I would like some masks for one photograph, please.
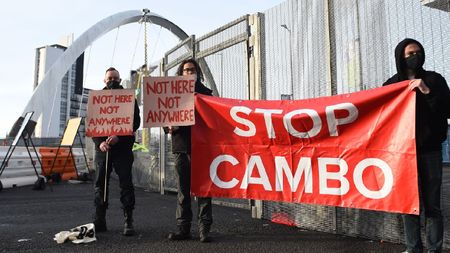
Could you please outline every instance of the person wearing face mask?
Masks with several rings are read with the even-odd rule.
[[[397,73],[386,81],[383,86],[402,81],[410,80],[408,88],[416,92],[416,138],[417,160],[419,192],[420,200],[423,205],[423,212],[426,219],[426,239],[428,252],[441,252],[443,241],[443,219],[440,204],[442,176],[442,143],[447,137],[448,118],[450,118],[450,91],[446,81],[441,75],[435,72],[424,70],[423,65],[425,61],[425,52],[423,46],[416,40],[408,38],[400,42],[395,49],[395,56]],[[403,215],[403,220],[405,235],[406,252],[422,252],[420,216],[416,215]]]
[[[123,235],[129,236],[135,233],[133,225],[133,211],[135,204],[134,186],[132,180],[132,166],[134,159],[132,149],[135,139],[135,135],[125,136],[114,136],[94,137],[92,138],[95,145],[95,164],[96,170],[94,182],[94,193],[95,191],[94,202],[95,206],[94,223],[96,232],[103,232],[107,230],[106,221],[106,210],[108,207],[108,188],[111,171],[114,169],[119,178],[120,192],[120,198],[125,219]],[[106,69],[104,81],[105,85],[104,89],[124,89],[120,84],[121,80],[119,72],[113,67]],[[139,108],[136,101],[135,102],[133,125],[133,133],[139,128],[140,123]],[[104,201],[104,193],[105,175],[107,178],[107,188],[106,201]],[[107,151],[108,153],[108,169],[106,174]]]
[[[175,160],[175,166],[177,178],[177,191],[178,189],[176,215],[178,231],[168,235],[169,240],[186,240],[191,238],[191,230],[192,215],[190,190],[191,176],[191,126],[186,126],[174,127],[164,128],[164,132],[172,134],[172,150]],[[211,198],[198,198],[198,220],[199,238],[201,242],[207,242],[211,241],[209,234],[212,221],[212,209]],[[202,83],[203,78],[203,74],[199,65],[195,59],[188,59],[181,62],[177,70],[177,76],[192,75],[196,75],[197,79],[195,86],[195,92],[206,95],[212,95],[212,91]]]

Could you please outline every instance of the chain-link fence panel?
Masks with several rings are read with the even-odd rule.
[[[330,81],[327,81],[327,64],[326,51],[327,47],[326,24],[326,20],[322,19],[318,19],[315,17],[323,17],[324,5],[324,1],[286,1],[279,5],[264,12],[265,20],[265,42],[265,70],[263,74],[266,83],[266,99],[281,99],[288,97],[295,99],[300,99],[330,95],[331,93]]]
[[[204,74],[205,80],[205,85],[213,90],[215,94],[224,97],[248,99],[247,48],[248,27],[247,16],[244,16],[221,27],[199,38],[191,37],[178,45],[166,53],[162,72],[166,76],[175,76],[177,68],[181,61],[192,57],[196,58],[200,65]],[[160,146],[164,149],[164,162],[162,163],[163,169],[164,191],[176,191],[176,175],[173,156],[171,149],[171,139],[170,135],[165,135],[164,140],[165,145]],[[236,206],[245,208],[249,208],[249,200],[237,199],[215,199],[216,203],[232,206]]]
[[[247,51],[248,27],[248,16],[243,16],[199,38],[196,38],[195,45],[195,57],[198,59],[204,73],[206,85],[214,91],[214,94],[222,97],[239,98],[248,99],[248,81],[247,72],[248,68]]]
[[[197,39],[195,45],[195,56],[201,62],[203,60],[205,64],[201,65],[203,71],[211,75],[206,77],[206,85],[212,89],[216,96],[239,99],[249,99],[248,69],[248,55],[247,51],[248,27],[248,16],[243,16]],[[213,203],[229,206],[244,208],[250,208],[249,204],[249,200],[243,199],[219,198],[213,198]]]
[[[247,45],[244,43],[239,43],[204,58],[214,78],[218,93],[220,97],[240,99],[248,99],[247,70],[247,62],[246,53]]]
[[[160,128],[150,128],[149,131],[149,142],[147,146],[148,148],[148,152],[134,152],[135,158],[133,165],[133,183],[137,186],[146,189],[155,191],[159,191],[161,173],[160,172]]]

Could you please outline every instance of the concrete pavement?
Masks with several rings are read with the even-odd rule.
[[[33,191],[30,186],[6,189],[0,192],[0,252],[219,252],[229,253],[234,252],[348,252],[400,252],[404,249],[403,245],[368,240],[324,233],[308,231],[293,227],[277,224],[264,220],[252,219],[249,210],[213,205],[214,223],[212,229],[213,243],[199,243],[195,223],[192,229],[194,239],[186,241],[173,242],[166,239],[169,232],[175,230],[175,210],[176,198],[174,194],[167,195],[136,189],[135,229],[138,235],[131,237],[122,236],[123,217],[120,207],[118,184],[112,179],[110,206],[107,215],[108,232],[97,234],[97,241],[89,244],[77,245],[71,243],[57,244],[53,239],[54,234],[90,222],[93,210],[93,194],[91,183],[72,184],[68,183],[53,185],[52,190],[48,187],[43,191]]]

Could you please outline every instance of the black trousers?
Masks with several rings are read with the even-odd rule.
[[[120,195],[123,210],[133,210],[135,205],[134,186],[132,182],[132,166],[134,159],[132,150],[110,150],[108,156],[107,189],[108,189],[110,176],[113,169],[119,177]],[[108,191],[107,192],[106,203],[104,200],[104,190],[106,167],[106,152],[102,152],[96,151],[95,156],[95,160],[96,170],[94,183],[95,201],[95,206],[101,208],[108,208]]]
[[[191,167],[190,154],[184,153],[174,153],[175,159],[175,166],[177,177],[177,186],[178,190],[177,201],[177,208],[176,212],[177,226],[181,227],[184,229],[190,228],[192,220],[191,197],[190,193],[191,185]],[[212,216],[212,209],[211,198],[198,198],[198,223],[199,231],[205,230],[209,230],[211,225],[213,221]]]
[[[442,159],[442,153],[439,151],[433,151],[422,154],[418,154],[417,158],[418,166],[418,174],[420,199],[424,207],[423,211],[425,220],[426,238],[428,252],[441,252],[443,243],[443,219],[440,200],[441,196],[442,172],[443,168]],[[403,218],[405,234],[405,241],[408,252],[422,252],[423,244],[421,238],[421,229],[420,216],[416,215],[404,215]]]

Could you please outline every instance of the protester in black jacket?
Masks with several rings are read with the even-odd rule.
[[[182,126],[180,127],[173,127],[165,128],[166,133],[171,133],[172,137],[172,150],[175,160],[175,166],[177,177],[177,187],[178,191],[176,216],[177,222],[178,232],[169,234],[168,238],[171,240],[185,240],[191,238],[190,228],[191,230],[192,215],[190,189],[191,177],[191,126]],[[209,236],[210,229],[212,222],[212,211],[211,198],[198,198],[198,222],[200,242],[208,242],[212,239]],[[197,79],[195,86],[195,92],[206,95],[212,95],[212,91],[202,84],[203,75],[198,63],[193,59],[183,60],[177,71],[177,75],[196,75]]]
[[[95,199],[95,205],[96,209],[94,219],[95,230],[98,232],[103,232],[107,230],[105,215],[108,207],[108,189],[107,194],[106,203],[104,200],[104,190],[106,166],[106,153],[108,152],[107,190],[108,188],[110,175],[113,169],[114,169],[119,178],[119,184],[121,189],[120,198],[125,219],[123,235],[134,235],[133,219],[132,215],[135,204],[134,186],[132,182],[132,166],[134,159],[132,149],[135,139],[135,135],[125,136],[113,136],[97,137],[92,138],[95,144],[95,159],[96,171],[94,183]],[[107,86],[103,89],[124,89],[120,84],[121,80],[119,72],[114,68],[111,67],[106,70],[104,82]],[[135,100],[134,118],[133,121],[133,132],[137,130],[140,124],[139,109]]]
[[[442,176],[442,142],[446,139],[448,124],[447,119],[450,118],[450,91],[445,79],[439,73],[424,70],[423,65],[425,61],[425,52],[423,47],[418,41],[407,38],[399,43],[395,49],[395,54],[397,73],[386,81],[382,86],[410,79],[409,88],[416,92],[416,140],[418,173],[420,197],[424,207],[424,213],[426,220],[426,236],[428,252],[441,252],[443,241],[443,221],[440,204]],[[407,252],[422,252],[423,244],[422,246],[420,227],[420,216],[416,215],[404,215],[403,218],[405,233],[405,240],[407,248]]]

